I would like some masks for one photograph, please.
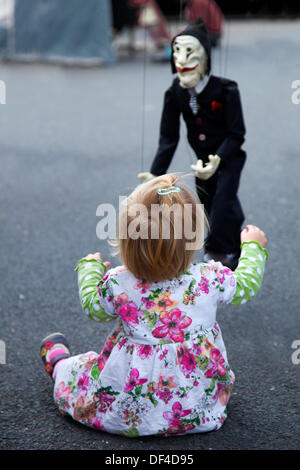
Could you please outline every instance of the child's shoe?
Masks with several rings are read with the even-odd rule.
[[[69,358],[71,356],[70,352],[69,345],[65,337],[62,333],[57,332],[49,335],[42,340],[40,346],[40,354],[42,359],[44,363],[46,373],[54,380],[53,374],[55,365],[61,360]]]

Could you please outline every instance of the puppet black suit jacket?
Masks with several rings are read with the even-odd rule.
[[[187,138],[197,157],[207,163],[209,154],[218,155],[224,163],[230,159],[237,158],[245,160],[246,154],[241,148],[244,141],[245,128],[239,90],[236,82],[228,79],[217,77],[212,75],[203,91],[197,95],[197,114],[195,115],[189,106],[190,94],[188,90],[181,87],[178,78],[174,80],[171,86],[165,93],[160,128],[159,146],[151,167],[151,173],[158,176],[166,173],[175,152],[180,136],[180,116],[182,115],[187,127]]]

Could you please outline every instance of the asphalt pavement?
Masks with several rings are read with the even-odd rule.
[[[172,80],[169,64],[151,61],[151,54],[122,55],[114,66],[96,68],[64,67],[56,65],[4,63],[0,64],[0,79],[6,83],[6,105],[0,105],[0,280],[0,340],[6,344],[6,364],[0,364],[0,449],[73,449],[134,450],[299,449],[300,431],[299,401],[300,365],[292,361],[292,343],[300,338],[299,303],[299,234],[300,104],[292,103],[292,83],[300,78],[300,21],[232,22],[226,28],[221,49],[213,51],[213,73],[237,80],[240,89],[247,131],[244,148],[248,156],[241,182],[239,195],[246,215],[246,222],[260,226],[267,233],[269,254],[263,285],[258,295],[251,303],[237,307],[229,306],[220,310],[218,320],[222,330],[230,364],[236,375],[236,382],[228,408],[228,419],[220,431],[172,438],[145,438],[129,439],[92,430],[59,414],[53,401],[51,382],[44,372],[39,355],[40,338],[54,331],[62,331],[68,339],[74,354],[91,350],[100,351],[112,326],[94,324],[81,312],[74,269],[77,260],[91,252],[100,251],[113,265],[119,264],[106,240],[99,240],[96,235],[98,205],[102,203],[118,204],[119,195],[126,196],[138,182],[136,175],[142,170],[148,171],[157,146],[163,95]],[[182,137],[169,171],[188,172],[194,158],[187,144],[185,129],[182,125]]]

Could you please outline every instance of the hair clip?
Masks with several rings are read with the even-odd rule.
[[[158,190],[157,193],[160,195],[166,195],[170,193],[176,192],[180,192],[181,191],[179,187],[173,186],[165,188],[163,188]]]

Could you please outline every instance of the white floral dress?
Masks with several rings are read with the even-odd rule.
[[[226,407],[234,381],[234,374],[229,365],[220,327],[216,321],[217,304],[243,303],[255,296],[261,284],[267,253],[258,243],[243,243],[239,266],[234,272],[217,262],[192,264],[182,275],[173,280],[156,283],[138,280],[123,266],[112,269],[105,274],[106,269],[101,260],[80,260],[77,266],[81,302],[84,310],[91,319],[100,322],[118,319],[119,325],[107,340],[101,353],[91,352],[74,356],[59,363],[55,380],[54,397],[59,408],[83,424],[112,433],[122,434],[132,437],[146,435],[173,435],[209,431],[219,429],[226,418]]]

